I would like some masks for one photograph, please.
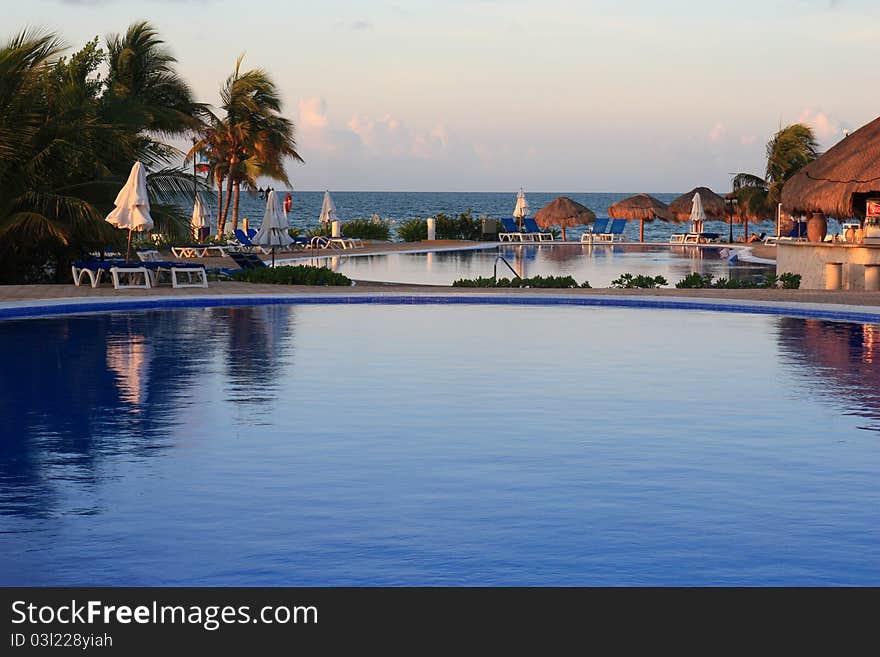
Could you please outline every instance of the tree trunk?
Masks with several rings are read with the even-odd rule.
[[[217,179],[218,193],[218,203],[217,226],[217,237],[222,238],[224,234],[225,224],[225,219],[223,216],[223,181],[222,177]]]
[[[238,226],[239,203],[240,195],[240,181],[236,180],[234,184],[233,206],[232,213],[232,217],[233,227],[235,230]]]
[[[233,185],[231,172],[227,180],[226,186],[225,203],[223,212],[224,224],[225,224],[228,217],[231,201],[232,189]]]

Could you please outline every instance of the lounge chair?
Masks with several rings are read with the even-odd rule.
[[[608,219],[596,219],[592,225],[581,235],[580,242],[591,242],[601,234],[606,234],[609,221]]]
[[[807,240],[806,222],[798,222],[796,221],[793,227],[786,235],[780,236],[770,236],[765,238],[764,243],[767,244],[776,244],[780,241],[798,241],[802,242]]]
[[[253,243],[252,238],[257,235],[255,229],[248,229],[247,233],[241,229],[235,229],[234,234],[237,245],[243,250],[248,250],[253,251],[258,250],[265,254],[271,253],[271,249]]]
[[[623,232],[626,226],[627,221],[624,219],[614,219],[607,230],[595,234],[594,239],[601,241],[614,242],[618,237],[622,242],[623,238]]]
[[[264,268],[268,266],[255,253],[238,252],[228,252],[227,254],[242,270]]]
[[[501,219],[503,231],[498,233],[498,237],[499,241],[506,241],[510,242],[517,241],[521,242],[525,240],[525,235],[518,227],[514,219],[512,218],[503,218]]]
[[[525,218],[523,221],[525,233],[526,236],[531,235],[534,240],[541,241],[553,241],[554,239],[553,234],[542,230],[537,224],[534,218]]]

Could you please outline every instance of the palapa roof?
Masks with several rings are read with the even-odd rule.
[[[880,118],[877,118],[844,138],[811,163],[805,166],[784,184],[781,200],[784,210],[791,213],[820,212],[840,219],[865,216],[865,197],[875,195],[880,196]]]
[[[658,199],[646,194],[638,194],[612,204],[608,209],[609,218],[618,219],[653,221],[656,217],[671,222],[671,217],[667,205]]]
[[[692,203],[695,193],[699,193],[700,197],[707,220],[726,220],[728,212],[727,206],[724,199],[707,187],[697,187],[673,200],[668,207],[674,221],[680,222],[689,221],[692,207]]]
[[[535,220],[539,227],[544,228],[551,226],[560,226],[569,227],[591,223],[595,221],[596,215],[587,207],[564,196],[555,199],[539,210],[535,215]]]

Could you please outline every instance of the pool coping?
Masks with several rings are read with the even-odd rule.
[[[880,324],[880,307],[841,304],[684,297],[650,297],[603,295],[555,295],[537,292],[511,294],[502,292],[468,293],[436,291],[426,292],[370,291],[342,293],[302,292],[273,294],[253,293],[213,295],[161,296],[41,299],[0,302],[0,320],[27,319],[79,314],[159,309],[225,307],[264,305],[337,305],[341,304],[424,305],[445,305],[577,306],[702,311],[784,316],[864,323]]]

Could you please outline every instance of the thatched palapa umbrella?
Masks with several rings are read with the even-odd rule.
[[[782,206],[785,211],[796,214],[820,213],[840,219],[855,218],[864,218],[866,210],[866,200],[871,197],[880,197],[880,118],[877,118],[845,137],[818,158],[801,169],[784,184],[781,197]]]
[[[596,215],[587,207],[564,196],[553,200],[538,211],[535,216],[535,220],[539,227],[548,228],[553,225],[562,227],[562,240],[566,239],[565,228],[595,222]]]
[[[640,241],[644,242],[644,222],[659,218],[665,221],[671,221],[672,219],[667,206],[661,201],[647,194],[638,194],[612,204],[608,209],[609,216],[613,219],[640,220]]]
[[[678,222],[689,221],[694,195],[699,193],[705,215],[708,220],[728,221],[728,207],[723,198],[706,187],[697,187],[673,200],[669,205],[668,209],[673,221]]]

